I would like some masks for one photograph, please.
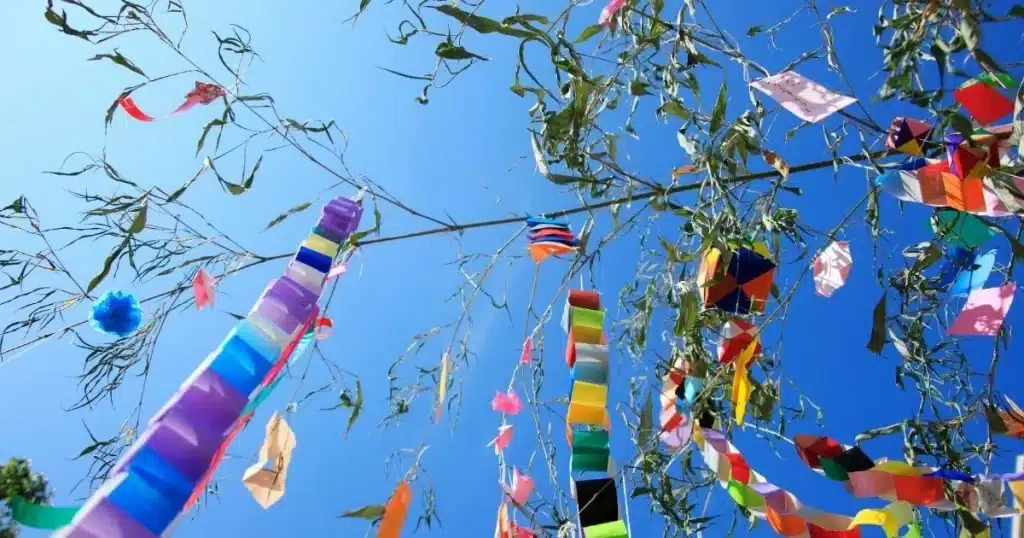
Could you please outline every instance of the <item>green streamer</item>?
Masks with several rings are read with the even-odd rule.
[[[81,507],[77,506],[62,507],[38,504],[29,502],[15,494],[8,503],[12,519],[24,526],[33,528],[55,530],[70,524],[72,520]]]

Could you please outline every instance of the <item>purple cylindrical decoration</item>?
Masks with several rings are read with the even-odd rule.
[[[315,293],[320,293],[324,282],[326,278],[325,274],[303,263],[293,260],[289,263],[286,269],[286,275],[307,289]]]
[[[163,419],[152,425],[137,441],[132,448],[133,452],[147,446],[187,478],[195,481],[204,474],[224,438],[225,429],[211,430],[203,426],[201,415],[184,415],[172,412],[167,414]],[[111,474],[115,474],[119,469],[115,467]]]
[[[271,322],[279,328],[290,335],[294,335],[295,331],[298,329],[302,321],[288,312],[286,308],[277,301],[271,298],[261,298],[257,303],[254,311],[260,316]]]
[[[71,524],[58,530],[52,537],[57,538],[157,538],[157,536],[107,500],[103,498],[97,502],[85,505],[78,513]]]
[[[335,213],[329,213],[325,212],[318,223],[318,227],[325,228],[329,233],[341,238],[347,238],[358,225],[353,217],[340,216]]]
[[[150,425],[154,424],[170,413],[174,413],[191,417],[211,430],[223,432],[230,427],[239,416],[247,401],[247,397],[233,388],[211,369],[207,367],[196,370],[195,374],[150,421]]]
[[[285,276],[274,281],[270,288],[265,292],[264,297],[273,298],[286,308],[290,314],[301,319],[306,319],[317,301],[317,295],[310,291],[294,280],[289,277]]]

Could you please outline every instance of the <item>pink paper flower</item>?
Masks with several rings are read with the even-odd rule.
[[[207,304],[213,305],[215,297],[215,283],[213,278],[207,273],[205,269],[201,268],[196,274],[193,281],[193,289],[195,301],[197,309],[201,311]]]
[[[522,409],[522,403],[521,401],[515,392],[510,390],[508,393],[497,393],[492,402],[492,409],[495,411],[504,413],[513,416],[518,414]]]
[[[506,486],[505,491],[514,503],[519,506],[523,506],[531,495],[535,486],[535,481],[527,475],[522,474],[514,467],[514,474],[511,487]]]
[[[495,454],[501,453],[509,444],[513,436],[513,425],[503,425],[499,427],[498,435],[487,445],[489,446],[493,445],[495,449]]]
[[[604,25],[610,25],[615,14],[623,8],[626,4],[628,0],[610,0],[608,4],[603,9],[599,18],[598,23]]]

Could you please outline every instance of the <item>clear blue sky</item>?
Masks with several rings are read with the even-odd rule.
[[[413,102],[421,87],[377,69],[378,65],[416,74],[433,66],[432,50],[422,42],[403,48],[388,44],[383,30],[393,31],[400,9],[377,0],[355,27],[341,23],[355,8],[355,2],[283,4],[264,0],[189,3],[191,29],[184,48],[205,67],[216,68],[211,30],[225,31],[230,21],[249,28],[262,59],[246,73],[251,93],[272,93],[282,113],[298,120],[334,118],[350,136],[349,164],[422,212],[463,222],[576,206],[575,198],[556,189],[533,170],[525,127],[531,101],[511,94],[513,42],[491,37],[471,36],[466,45],[493,61],[476,66],[446,90],[432,92],[428,107]],[[385,501],[399,476],[385,468],[384,459],[394,448],[418,446],[427,430],[427,394],[400,426],[382,430],[375,426],[386,410],[386,370],[414,335],[456,319],[457,302],[444,302],[462,279],[450,262],[458,245],[448,236],[367,247],[341,283],[330,313],[337,330],[323,345],[326,355],[361,378],[368,404],[348,439],[342,439],[347,413],[318,411],[336,402],[330,393],[287,417],[299,440],[283,501],[262,511],[239,480],[257,452],[266,419],[294,398],[326,383],[326,372],[317,364],[306,381],[287,380],[228,452],[236,456],[219,467],[220,497],[178,528],[175,536],[358,536],[368,527],[365,521],[336,519],[345,510]],[[49,227],[73,223],[80,208],[66,190],[111,193],[112,183],[97,175],[66,178],[47,175],[72,151],[107,152],[124,176],[171,191],[193,174],[203,159],[194,157],[196,137],[220,105],[152,124],[138,124],[119,111],[105,138],[102,117],[114,96],[138,77],[109,63],[84,60],[107,50],[61,35],[43,19],[44,2],[19,1],[7,6],[0,30],[20,45],[1,59],[8,83],[0,86],[0,102],[5,103],[7,166],[0,188],[0,202],[26,194]],[[783,341],[772,333],[769,349],[783,357],[784,402],[795,403],[794,385],[823,408],[825,429],[790,423],[786,431],[825,434],[848,443],[862,430],[903,420],[914,411],[915,399],[892,385],[898,356],[890,346],[881,358],[866,351],[872,309],[881,292],[869,267],[873,253],[866,227],[860,218],[843,233],[853,246],[854,270],[847,285],[828,300],[816,296],[808,277],[788,310]],[[429,431],[426,464],[437,490],[443,537],[484,536],[491,532],[500,497],[494,453],[486,446],[499,424],[488,403],[496,390],[506,386],[518,358],[534,266],[525,256],[497,273],[494,285],[507,278],[512,321],[483,307],[475,312],[474,363],[456,373],[466,392],[458,428],[446,423]],[[7,413],[0,457],[26,456],[53,482],[56,504],[74,504],[86,491],[69,491],[86,470],[84,462],[69,461],[89,442],[82,421],[101,439],[114,434],[140,393],[139,379],[128,379],[116,401],[85,412],[64,413],[76,401],[83,353],[66,341],[46,343],[0,369],[0,405]],[[208,175],[185,198],[253,251],[273,255],[294,249],[316,218],[311,210],[267,232],[259,232],[272,217],[310,198],[333,179],[286,149],[267,155],[251,192],[237,198],[226,195]],[[284,264],[269,264],[222,283],[217,311],[187,312],[172,318],[156,354],[145,391],[143,417],[148,418],[222,339],[234,322],[224,311],[246,312],[269,280],[282,273]],[[755,470],[818,508],[848,514],[883,502],[853,499],[838,485],[807,471],[790,446],[780,443],[780,457],[747,430],[735,441]],[[752,56],[770,70],[780,69],[820,40],[806,17],[780,32],[777,51],[745,36],[746,27],[782,20],[800,1],[757,3],[734,0],[715,3],[721,21]],[[859,169],[845,169],[835,176],[828,169],[796,177],[804,196],[783,195],[817,229],[829,229],[865,193],[865,176]],[[867,101],[881,83],[881,55],[869,31],[877,15],[873,6],[841,18],[836,47],[859,96]],[[653,99],[640,105],[636,127],[643,140],[621,139],[637,171],[666,182],[671,169],[688,161],[675,139],[676,123],[655,124]],[[882,222],[896,233],[881,243],[880,258],[930,237],[927,207],[905,207],[883,198]],[[635,234],[608,246],[596,279],[615,320],[614,298],[632,275],[639,249]],[[794,164],[825,158],[820,128],[805,128],[786,145],[782,135],[799,121],[783,111],[772,129],[773,148]],[[181,61],[148,39],[132,38],[117,45],[152,77],[185,68]],[[547,327],[546,395],[562,395],[569,375],[559,353],[565,340],[556,320]],[[193,80],[181,77],[139,93],[136,102],[156,116],[174,108]],[[81,281],[90,279],[112,245],[102,242],[69,253],[66,261]],[[462,245],[466,251],[488,252],[518,231],[510,226],[470,232]],[[515,423],[520,431],[507,454],[510,462],[524,467],[534,450],[532,423],[523,415]],[[568,264],[553,260],[543,265],[536,295],[542,305],[550,301]],[[633,536],[660,536],[660,528],[641,501],[631,503]],[[1024,399],[1011,381],[1024,373],[1011,348],[1000,363],[1001,390]],[[430,224],[384,209],[384,235],[416,230]],[[920,116],[912,105],[865,103],[880,124],[897,115]],[[840,91],[842,82],[819,61],[798,69],[803,74]],[[742,80],[730,70],[730,118],[748,103]],[[613,455],[621,463],[633,452],[623,423],[613,427]],[[872,457],[901,457],[901,443],[895,439],[867,444]],[[989,339],[964,345],[979,370],[990,360]],[[729,516],[734,506],[723,491],[715,489],[708,513]],[[417,360],[424,368],[437,365],[443,346],[440,340],[425,347]],[[1006,24],[985,43],[1017,42],[1022,26]],[[613,372],[613,401],[625,401],[627,364]],[[1019,445],[1000,439],[1008,454],[996,459],[996,471],[1008,472]],[[778,273],[779,287],[790,287],[804,267],[794,265]],[[594,1],[573,24],[580,28],[596,19],[602,5]],[[701,80],[706,99],[712,99],[721,80],[714,72]],[[145,296],[162,285],[135,288],[126,277],[107,281]],[[550,13],[544,1],[522,1],[522,12]],[[567,452],[560,440],[559,478],[566,487]],[[542,494],[551,492],[542,465],[534,466]],[[728,516],[706,536],[726,536]],[[676,234],[669,219],[655,228],[664,235]],[[1022,305],[1015,305],[1009,321],[1024,320]],[[1000,243],[999,265],[1008,262],[1008,250]],[[86,316],[81,307],[68,315],[69,322]],[[3,308],[0,319],[5,324],[16,318]],[[752,534],[773,535],[763,523]]]

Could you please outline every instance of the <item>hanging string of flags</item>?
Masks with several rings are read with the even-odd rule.
[[[234,327],[220,347],[205,360],[160,411],[150,421],[147,428],[110,472],[110,478],[93,494],[70,523],[54,536],[72,538],[127,536],[142,538],[160,536],[198,499],[231,441],[253,416],[253,409],[243,416],[248,402],[272,387],[304,334],[315,324],[319,311],[317,303],[332,262],[345,240],[357,227],[362,214],[361,204],[337,197],[324,208],[318,223],[287,266],[285,275],[270,284],[247,316]],[[275,415],[267,432],[278,431],[283,421]],[[283,493],[283,470],[276,475]],[[294,447],[294,440],[286,437],[284,445]],[[270,497],[260,503],[267,507],[274,501]],[[266,446],[267,456],[275,450]]]

